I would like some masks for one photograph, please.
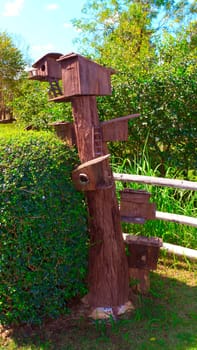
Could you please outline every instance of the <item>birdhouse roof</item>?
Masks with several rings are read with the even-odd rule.
[[[102,66],[99,64],[95,62],[90,59],[83,56],[79,54],[71,52],[71,53],[64,55],[63,55],[58,59],[56,60],[59,62],[66,60],[70,58],[80,58],[85,59],[85,60],[95,64],[99,66],[103,69],[104,69],[108,70],[110,74],[114,74],[117,72],[114,69]]]
[[[32,67],[37,68],[37,67],[40,63],[42,61],[47,59],[48,58],[53,58],[57,60],[58,59],[63,55],[60,53],[49,53],[45,55],[35,62],[32,66]]]

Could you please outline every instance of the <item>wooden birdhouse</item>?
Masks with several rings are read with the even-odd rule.
[[[73,123],[71,122],[53,122],[55,123],[50,123],[51,126],[53,126],[58,137],[70,146],[76,145],[76,137]]]
[[[128,250],[127,259],[128,257],[128,263],[130,268],[137,268],[141,269],[154,270],[157,268],[157,264],[159,255],[160,248],[162,245],[162,239],[161,239],[157,237],[148,237],[140,236],[126,235],[126,238],[125,243]]]
[[[62,70],[63,92],[63,96],[56,100],[60,102],[69,98],[67,97],[86,95],[95,95],[93,96],[102,95],[111,95],[111,80],[110,78],[114,71],[111,69],[103,67],[96,63],[78,54],[72,53],[61,57],[58,60],[58,62],[61,66]]]
[[[123,235],[127,237],[125,237],[125,244],[127,251],[127,259],[128,263],[130,280],[133,292],[138,292],[144,294],[148,293],[150,286],[150,270],[156,270],[159,256],[160,249],[163,244],[162,239],[157,237],[148,237],[128,235]]]
[[[130,115],[122,117],[112,119],[101,123],[102,133],[103,140],[104,142],[111,141],[127,141],[128,139],[128,121],[131,119],[139,116],[139,114],[133,114],[135,115]]]
[[[94,190],[110,188],[112,185],[112,175],[106,169],[105,162],[106,162],[110,155],[108,154],[109,155],[102,156],[86,162],[82,164],[75,169],[72,174],[72,179],[77,190],[82,191],[94,191]]]
[[[156,207],[154,203],[149,203],[149,200],[151,195],[148,191],[140,190],[125,189],[122,191],[120,191],[120,209],[121,221],[129,222],[134,223],[144,223],[146,220],[155,219],[155,217]]]
[[[43,81],[58,80],[62,79],[61,68],[61,64],[56,60],[59,59],[62,54],[58,53],[48,53],[33,64],[32,66],[34,69],[29,72],[29,79]]]

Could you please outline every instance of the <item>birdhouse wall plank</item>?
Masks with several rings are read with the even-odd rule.
[[[76,137],[74,128],[74,124],[70,122],[54,122],[56,123],[52,123],[49,125],[53,126],[58,137],[65,142],[70,146],[76,145]]]
[[[111,76],[112,70],[101,66],[96,63],[77,54],[70,54],[60,58],[58,61],[61,65],[62,69],[63,93],[65,97],[69,97],[82,95],[86,96],[91,95],[95,96],[100,95],[111,95]]]
[[[79,56],[80,81],[81,83],[81,94],[88,95],[94,95],[98,96],[103,95],[111,95],[111,87],[110,70],[82,57],[83,56]]]
[[[71,96],[80,95],[81,93],[80,81],[79,72],[79,63],[75,58],[71,58],[71,59],[59,62],[61,63],[62,70],[63,90],[63,94],[68,97]]]
[[[128,250],[128,263],[130,268],[138,268],[143,269],[154,270],[157,268],[157,264],[159,255],[160,248],[162,245],[162,240],[159,238],[155,237],[151,237],[133,236],[127,235],[126,239],[125,244]]]
[[[128,122],[126,121],[120,121],[118,119],[116,123],[105,122],[101,123],[102,130],[103,136],[103,141],[107,142],[110,141],[127,141],[128,139]]]
[[[120,215],[124,217],[139,218],[143,218],[146,220],[148,220],[155,219],[155,215],[156,207],[154,203],[139,203],[125,202],[121,202],[120,207]]]
[[[50,79],[55,79],[60,80],[62,77],[61,70],[61,66],[57,60],[61,55],[62,54],[56,53],[49,53],[41,58],[36,62],[33,64],[34,70],[30,71],[29,79],[33,79],[43,81],[47,81]]]
[[[132,114],[134,115],[130,115],[116,118],[102,122],[101,125],[103,136],[103,140],[104,142],[113,141],[127,141],[128,139],[128,121],[139,116],[139,114]]]
[[[149,201],[151,194],[148,192],[144,190],[139,190],[125,189],[122,191],[120,191],[120,214],[124,219],[126,222],[128,217],[128,222],[131,222],[131,218],[141,218],[145,220],[155,219],[156,207],[155,203],[149,203]]]
[[[49,77],[59,79],[59,80],[62,79],[61,65],[55,60],[53,59],[55,58],[49,57],[47,59],[47,70],[48,70],[47,72]]]
[[[74,183],[77,190],[82,191],[94,191],[98,189],[102,189],[111,187],[112,185],[112,177],[111,172],[108,171],[106,162],[109,155],[105,155],[107,156],[102,156],[89,161],[82,164],[75,169],[72,174],[72,179]]]
[[[148,203],[149,200],[151,195],[150,193],[144,190],[139,190],[127,189],[122,190],[124,191],[120,191],[120,196],[122,201],[138,203]]]

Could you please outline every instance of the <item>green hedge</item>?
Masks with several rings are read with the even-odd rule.
[[[87,270],[87,218],[85,205],[81,193],[75,191],[71,179],[71,173],[76,160],[76,154],[65,146],[53,135],[49,133],[26,132],[26,133],[1,136],[0,141],[0,251],[0,320],[2,324],[21,323],[40,323],[44,318],[55,317],[66,312],[68,300],[77,295],[81,295],[86,292],[85,277]]]

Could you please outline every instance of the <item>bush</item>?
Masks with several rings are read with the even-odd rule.
[[[1,237],[0,244],[1,253],[0,262],[0,273],[1,277],[0,286],[0,320],[2,324],[29,323],[40,323],[44,318],[55,317],[66,312],[68,300],[77,295],[83,295],[87,288],[84,281],[87,269],[87,241],[86,210],[82,195],[74,189],[71,178],[71,172],[76,161],[75,153],[64,145],[50,133],[42,133],[28,132],[20,134],[6,135],[0,138],[0,210],[1,214],[0,233]]]

